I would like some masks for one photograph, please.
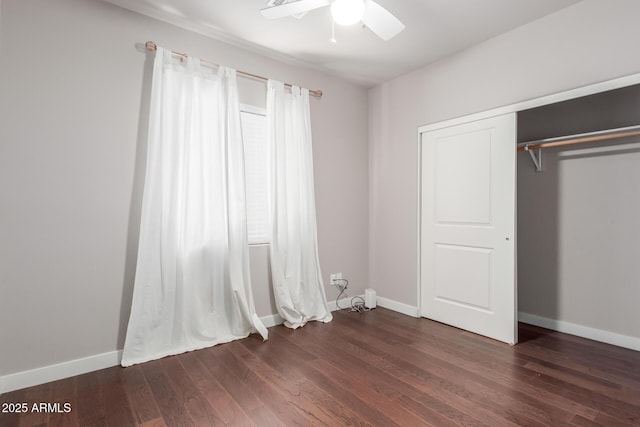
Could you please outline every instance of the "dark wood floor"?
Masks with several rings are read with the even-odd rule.
[[[640,425],[640,353],[526,325],[520,325],[520,344],[512,347],[425,319],[416,319],[379,308],[362,314],[339,311],[330,325],[313,323],[294,331],[281,327],[270,328],[270,340],[264,343],[256,336],[235,342],[123,369],[116,367],[2,395],[0,402],[55,402],[72,404],[70,413],[31,413],[23,416],[0,414],[0,426],[128,426],[253,425],[262,426],[281,425],[468,426],[595,426]]]

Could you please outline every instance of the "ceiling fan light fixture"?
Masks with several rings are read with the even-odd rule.
[[[334,0],[331,6],[331,11],[333,19],[337,24],[346,26],[354,24],[362,20],[363,14],[364,16],[365,5],[363,0]]]

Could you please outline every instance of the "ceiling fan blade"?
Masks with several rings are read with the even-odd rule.
[[[268,19],[275,19],[293,15],[302,14],[314,9],[330,5],[332,0],[298,0],[284,1],[272,0],[267,3],[268,7],[261,9],[262,15]]]
[[[365,6],[365,12],[362,21],[368,28],[382,39],[386,41],[394,37],[406,27],[402,22],[386,9],[381,6],[372,0],[364,0]]]

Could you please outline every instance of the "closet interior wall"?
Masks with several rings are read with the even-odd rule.
[[[559,322],[640,339],[640,312],[636,309],[640,296],[640,144],[640,136],[610,141],[543,149],[542,173],[537,173],[527,152],[518,152],[517,199],[518,267],[518,309],[521,315],[537,316],[552,323]],[[640,84],[519,112],[518,117],[518,143],[547,138],[636,125],[640,125]]]

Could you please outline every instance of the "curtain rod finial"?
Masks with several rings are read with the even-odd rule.
[[[147,41],[145,44],[145,47],[150,51],[155,51],[157,50],[157,46],[155,42],[151,41]]]

